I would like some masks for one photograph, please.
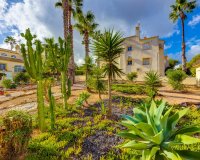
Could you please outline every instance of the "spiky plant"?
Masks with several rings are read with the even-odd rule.
[[[121,53],[122,53],[124,48],[123,49],[122,43],[123,45],[124,40],[120,32],[115,32],[112,30],[107,30],[102,34],[101,34],[94,40],[93,47],[94,52],[100,61],[101,62],[103,62],[103,71],[104,75],[108,77],[108,99],[109,97],[108,106],[109,110],[108,111],[108,116],[111,116],[112,112],[111,97],[111,89],[112,79],[115,79],[116,75],[120,77],[123,72],[118,67],[117,59],[119,58]]]
[[[129,130],[119,133],[118,135],[128,140],[123,144],[118,147],[125,148],[129,148],[142,151],[142,160],[182,160],[186,159],[199,160],[200,151],[198,152],[187,150],[180,150],[181,146],[186,145],[192,145],[200,142],[200,139],[196,138],[191,135],[193,135],[200,132],[200,128],[199,125],[181,126],[177,127],[177,124],[182,117],[187,113],[189,109],[184,109],[175,113],[172,113],[173,106],[165,112],[167,106],[163,101],[158,107],[154,101],[152,101],[150,108],[146,107],[146,111],[141,110],[143,109],[135,108],[133,109],[134,117],[126,115],[122,116],[127,120],[121,122]]]
[[[70,45],[70,40],[69,36],[67,41],[66,41],[59,37],[58,40],[58,44],[56,44],[52,38],[48,39],[46,39],[47,44],[46,47],[46,52],[48,53],[49,57],[53,63],[55,67],[61,74],[61,88],[63,100],[63,104],[65,109],[67,109],[68,103],[67,105],[67,101],[69,97],[71,94],[71,83],[69,78],[68,77],[67,73],[67,69],[69,62],[71,52]],[[66,83],[68,87],[67,89],[66,87]]]
[[[26,44],[21,44],[21,52],[23,56],[24,62],[25,67],[27,72],[31,78],[37,81],[37,93],[38,111],[39,127],[41,131],[44,131],[45,129],[45,119],[44,97],[43,99],[44,94],[43,79],[44,63],[42,54],[44,50],[44,49],[40,41],[39,40],[35,40],[36,36],[31,34],[31,33],[30,29],[27,29],[25,33],[26,34],[22,33],[21,36],[26,40]]]

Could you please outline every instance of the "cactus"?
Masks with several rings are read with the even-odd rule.
[[[54,38],[46,39],[47,44],[46,51],[47,52],[49,53],[49,57],[54,64],[55,68],[61,73],[61,89],[63,101],[64,107],[66,110],[68,107],[67,101],[69,97],[71,94],[71,83],[68,79],[67,70],[69,62],[71,52],[70,45],[70,38],[68,37],[67,41],[66,41],[59,37],[58,40],[58,44],[54,43]],[[68,89],[66,88],[66,84],[67,82]]]
[[[22,32],[21,36],[25,38],[26,42],[26,46],[25,44],[21,44],[21,52],[23,56],[25,67],[27,72],[30,76],[33,79],[37,81],[37,93],[38,111],[39,127],[41,131],[44,131],[45,129],[44,103],[44,99],[43,94],[44,96],[43,79],[43,75],[44,63],[42,59],[42,54],[44,50],[44,49],[41,42],[39,40],[35,40],[36,36],[31,34],[30,29],[27,29],[24,35]],[[33,40],[34,42],[35,47],[33,47]]]
[[[55,99],[52,93],[51,89],[51,85],[50,85],[48,90],[49,102],[50,115],[51,119],[51,128],[53,131],[55,124],[55,115],[54,111],[55,107]]]

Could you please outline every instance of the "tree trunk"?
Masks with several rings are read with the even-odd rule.
[[[42,132],[46,131],[45,130],[45,115],[44,100],[43,93],[44,91],[42,80],[38,80],[37,83],[37,99],[38,105],[37,109],[38,107],[38,111],[39,127]]]
[[[63,8],[63,18],[64,32],[64,36],[65,40],[67,40],[69,27],[68,24],[68,0],[63,0],[63,4],[62,2]]]
[[[68,23],[69,27],[69,32],[71,40],[70,39],[71,43],[70,41],[71,45],[70,43],[71,49],[71,55],[69,64],[68,71],[69,77],[73,85],[75,82],[75,68],[74,57],[73,42],[73,29],[71,21],[72,10],[70,6],[69,8],[69,18],[68,16],[69,20],[69,25]]]
[[[85,62],[89,57],[89,35],[87,31],[86,30],[84,36],[85,50]],[[88,73],[89,67],[88,69],[86,64],[86,84],[88,80],[88,76],[90,74]],[[87,91],[90,92],[90,91],[89,87],[87,87]],[[85,85],[87,86],[87,84]]]
[[[112,99],[111,94],[111,78],[108,74],[108,100],[109,98],[108,105],[108,110],[109,108],[108,112],[108,116],[111,116],[112,114],[112,106],[111,101],[112,101],[111,97]]]
[[[184,18],[181,18],[182,28],[182,70],[186,72],[187,68],[186,67],[186,61],[187,63],[185,52],[186,47],[185,44],[185,29],[184,22]]]
[[[67,109],[68,107],[67,102],[67,98],[66,83],[66,73],[67,72],[63,71],[61,73],[61,82],[62,80],[61,84],[61,88],[63,100],[64,109]]]

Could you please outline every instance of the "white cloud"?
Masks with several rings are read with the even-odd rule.
[[[189,21],[188,25],[192,26],[193,27],[198,24],[200,23],[200,15],[196,15],[195,17],[194,15],[191,21]]]
[[[168,44],[168,46],[166,43],[164,48],[166,49],[166,50],[171,48],[172,46],[172,44]]]

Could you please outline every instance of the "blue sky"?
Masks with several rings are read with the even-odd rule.
[[[135,26],[139,23],[141,24],[142,35],[147,37],[159,35],[165,42],[165,53],[170,57],[181,60],[181,25],[179,20],[178,23],[173,23],[169,20],[168,16],[170,12],[170,5],[176,1],[174,0],[135,0],[84,0],[84,11],[92,10],[96,16],[96,20],[99,25],[99,29],[103,30],[105,28],[114,28],[121,31],[126,36],[130,36],[135,34],[134,31]],[[62,14],[61,10],[55,8],[54,4],[57,0],[0,0],[0,47],[9,48],[9,45],[5,44],[4,41],[5,37],[9,35],[13,36],[18,40],[20,40],[19,32],[24,32],[26,28],[30,28],[41,40],[45,37],[57,37],[63,35]],[[198,7],[194,12],[188,15],[188,18],[185,23],[186,31],[187,56],[188,60],[200,52],[200,7]],[[82,42],[82,38],[76,30],[74,34],[75,58],[77,64],[83,63],[84,49],[81,43]],[[200,0],[197,0],[198,4],[200,5]]]

